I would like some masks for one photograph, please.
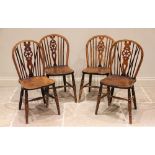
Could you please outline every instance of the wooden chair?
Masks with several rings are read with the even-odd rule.
[[[54,94],[53,99],[54,97],[57,106],[58,114],[60,114],[60,110],[59,105],[57,94],[55,86],[55,81],[51,79],[49,79],[45,76],[44,65],[44,61],[41,54],[42,49],[40,45],[36,42],[32,40],[25,40],[17,43],[14,47],[12,51],[12,55],[13,61],[19,77],[19,82],[21,86],[20,98],[19,105],[19,110],[21,110],[23,96],[25,93],[25,111],[26,125],[28,122],[29,105],[28,96],[28,91],[30,90],[41,89],[42,95],[42,97],[39,97],[31,100],[29,101],[34,101],[39,99],[43,99],[45,105],[48,107],[48,92],[49,86],[52,86]]]
[[[137,109],[135,92],[134,85],[136,81],[136,77],[142,63],[143,57],[143,50],[141,46],[137,43],[135,41],[129,40],[119,40],[113,44],[110,54],[110,75],[106,78],[102,80],[101,79],[100,85],[95,114],[97,114],[101,98],[106,97],[104,96],[108,95],[108,105],[110,105],[112,101],[112,98],[120,99],[128,101],[129,122],[131,125],[132,123],[132,100],[134,104],[134,108]],[[117,88],[124,89],[128,90],[128,99],[125,99],[121,97],[114,96],[114,88]],[[107,94],[102,94],[102,89],[103,85],[109,88]]]
[[[40,45],[42,46],[43,50],[43,54],[45,61],[45,71],[47,76],[62,76],[63,78],[64,86],[59,86],[55,87],[58,88],[62,88],[64,87],[64,91],[66,92],[66,87],[72,87],[74,92],[74,96],[75,102],[77,102],[76,91],[76,86],[74,76],[74,71],[68,66],[69,54],[69,43],[67,39],[64,36],[56,34],[51,34],[43,37],[40,41]],[[72,84],[66,81],[66,75],[71,75],[72,77]]]
[[[82,72],[82,76],[80,88],[79,95],[79,101],[80,101],[82,93],[83,88],[85,87],[89,87],[89,93],[91,90],[91,88],[99,88],[99,86],[92,86],[92,76],[95,75],[108,75],[110,71],[109,68],[108,63],[109,65],[109,57],[110,49],[114,41],[111,37],[104,35],[96,35],[98,36],[93,36],[93,37],[89,39],[86,45],[86,54],[87,68],[85,68]],[[89,75],[89,81],[88,83],[84,85],[84,80],[85,74]]]

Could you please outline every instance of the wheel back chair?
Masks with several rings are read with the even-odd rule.
[[[66,92],[66,87],[72,87],[74,92],[74,96],[75,102],[77,102],[76,91],[76,86],[74,76],[74,70],[72,69],[68,66],[69,54],[69,43],[67,39],[63,36],[58,34],[51,34],[43,37],[40,41],[40,45],[42,46],[43,50],[43,54],[45,61],[45,71],[47,76],[62,76],[63,78],[64,86],[59,86],[55,87],[58,88],[62,88],[64,87],[64,91]],[[68,75],[72,75],[72,84],[66,81],[66,76]]]
[[[110,75],[106,78],[100,81],[100,88],[99,90],[97,102],[95,114],[97,114],[101,98],[108,96],[108,104],[110,107],[113,98],[129,101],[128,102],[129,122],[131,125],[132,123],[132,101],[134,104],[134,108],[137,109],[135,92],[134,85],[136,81],[136,77],[137,75],[143,60],[143,55],[144,55],[142,47],[137,43],[135,41],[129,40],[119,40],[114,43],[111,49],[110,54]],[[127,99],[120,97],[114,96],[114,88],[125,89],[128,91],[128,99]],[[109,87],[108,88],[107,94],[102,94],[102,90],[103,86]]]
[[[41,53],[42,53],[42,47],[36,41],[30,40],[25,40],[17,43],[14,47],[12,51],[12,55],[13,61],[19,77],[19,82],[21,86],[20,98],[19,105],[19,110],[21,110],[23,96],[25,93],[25,114],[26,124],[28,123],[29,103],[29,101],[33,101],[41,99],[43,99],[44,104],[48,107],[48,94],[49,86],[52,86],[54,94],[52,97],[54,98],[57,106],[58,114],[60,114],[60,110],[59,105],[57,94],[55,86],[55,81],[51,79],[48,79],[45,75],[44,64],[44,60]],[[35,98],[31,100],[28,101],[28,91],[30,90],[34,90],[37,89],[41,89],[42,97]]]
[[[80,88],[79,95],[79,101],[80,101],[82,93],[83,88],[85,87],[89,87],[89,93],[91,90],[91,88],[99,88],[99,86],[92,86],[92,76],[95,75],[108,75],[110,71],[108,64],[109,64],[109,57],[110,49],[114,41],[111,37],[104,35],[98,35],[96,36],[92,36],[94,37],[90,38],[86,44],[86,56],[87,68],[85,68],[82,72],[82,76]],[[85,74],[88,75],[89,75],[89,82],[85,84],[84,85],[84,80]]]

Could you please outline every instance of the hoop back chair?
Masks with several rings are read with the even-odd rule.
[[[142,47],[136,42],[131,40],[119,40],[114,43],[111,49],[110,56],[110,75],[106,78],[102,80],[101,79],[100,85],[95,114],[97,114],[101,98],[105,97],[107,95],[108,97],[108,105],[110,105],[112,101],[112,98],[120,99],[128,101],[129,122],[131,125],[132,123],[132,100],[134,104],[134,108],[137,109],[135,92],[134,85],[135,84],[137,75],[143,60],[143,55],[144,55]],[[114,88],[127,89],[128,91],[128,99],[125,99],[121,97],[114,96]],[[102,89],[103,85],[108,87],[108,91],[107,94],[106,94],[102,95]]]
[[[51,87],[52,85],[54,94],[53,98],[55,99],[57,107],[58,113],[59,115],[60,113],[59,104],[55,86],[55,81],[51,79],[48,79],[45,75],[44,65],[44,61],[41,53],[42,49],[42,47],[36,41],[30,40],[25,40],[18,42],[13,48],[12,52],[12,56],[15,67],[19,77],[19,82],[21,86],[20,98],[19,105],[19,110],[21,110],[23,96],[25,93],[25,113],[26,123],[28,123],[29,104],[28,101],[28,91],[30,90],[41,89],[42,95],[42,97],[40,97],[30,100],[31,101],[40,100],[38,99],[43,99],[45,105],[48,107],[48,90],[50,85]]]
[[[82,93],[83,88],[85,87],[89,87],[89,93],[91,90],[91,88],[100,88],[97,86],[92,86],[92,75],[108,75],[110,71],[109,66],[109,57],[110,49],[114,41],[111,37],[104,35],[96,35],[89,39],[87,43],[86,44],[86,56],[87,68],[85,68],[82,72],[82,76],[80,88],[79,97],[79,101],[80,101]],[[84,85],[84,80],[85,74],[89,75],[89,81],[88,83]]]
[[[62,76],[63,78],[64,86],[59,86],[56,87],[58,88],[62,88],[64,87],[64,91],[66,92],[66,87],[72,87],[74,92],[74,96],[75,102],[77,102],[76,91],[76,86],[74,76],[74,71],[68,66],[69,54],[69,43],[67,39],[63,36],[58,34],[51,34],[43,37],[40,41],[40,45],[42,46],[43,50],[43,54],[45,61],[45,71],[47,76]],[[66,81],[66,75],[72,75],[72,84]]]

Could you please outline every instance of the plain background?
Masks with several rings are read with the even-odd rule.
[[[6,0],[1,2],[0,15],[0,27],[3,28],[89,28],[155,28],[155,17],[154,0],[142,0],[144,1],[134,0],[127,1],[121,0],[97,0],[93,1],[81,0],[76,1],[70,0],[55,0],[57,1],[49,0],[40,1],[26,0],[27,1],[16,0],[12,1]],[[85,128],[0,128],[0,153],[4,155],[16,154],[25,155],[29,154],[46,155],[55,155],[59,154],[64,155],[80,155],[95,154],[99,155],[108,154],[128,155],[135,154],[137,155],[142,154],[154,155],[155,151],[154,147],[155,131],[154,127],[149,128],[147,127],[121,127],[114,127],[92,128]],[[147,67],[152,60],[154,60],[154,56],[150,56],[151,60],[147,59],[148,63],[144,63],[147,70],[154,72],[154,66]],[[5,58],[5,54],[1,54],[1,59],[0,63],[4,64]],[[11,66],[11,58],[5,67]],[[2,47],[3,45],[1,42],[2,37],[0,35],[0,43]],[[8,38],[12,38],[12,36],[8,34]],[[10,48],[6,52],[10,53]],[[147,57],[145,53],[145,62]],[[152,40],[152,41],[154,45],[154,40]],[[153,48],[151,54],[153,54]],[[146,53],[151,51],[145,51]],[[5,51],[0,51],[1,53]]]

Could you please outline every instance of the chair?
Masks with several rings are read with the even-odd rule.
[[[137,75],[143,60],[143,50],[141,46],[137,43],[135,41],[129,40],[119,40],[113,44],[110,54],[110,75],[106,78],[100,81],[100,87],[97,102],[95,114],[97,114],[101,98],[105,97],[107,95],[108,97],[108,103],[109,107],[112,101],[112,98],[114,98],[128,101],[129,122],[131,125],[132,123],[132,100],[134,104],[134,108],[137,109],[136,100],[135,90],[134,85],[136,81],[136,77]],[[127,99],[120,97],[114,96],[114,90],[115,88],[124,89],[128,90],[128,99]],[[108,87],[108,91],[107,94],[102,95],[102,90],[103,86],[104,86]]]
[[[91,90],[91,88],[99,88],[99,86],[92,86],[92,76],[95,75],[108,75],[110,71],[109,68],[108,63],[109,65],[109,57],[110,49],[114,41],[111,37],[104,35],[96,35],[98,36],[93,36],[93,37],[89,39],[86,45],[86,56],[87,66],[82,72],[82,76],[80,88],[79,95],[79,101],[80,101],[82,93],[83,88],[85,87],[89,87],[89,93]],[[88,83],[84,85],[84,79],[85,75],[89,75],[89,81]]]
[[[74,76],[74,71],[68,66],[69,54],[69,43],[67,39],[64,36],[56,34],[51,34],[43,37],[40,41],[40,45],[42,46],[43,50],[43,54],[45,61],[45,70],[47,77],[54,76],[62,76],[63,78],[63,80],[64,86],[59,86],[55,87],[58,88],[62,88],[64,87],[64,91],[66,92],[66,87],[72,87],[74,92],[74,96],[75,102],[77,102],[76,91],[76,86]],[[66,81],[66,77],[67,75],[71,75],[72,77],[72,84]]]
[[[49,86],[52,86],[54,94],[53,99],[54,97],[57,107],[58,113],[60,116],[60,111],[58,99],[56,90],[55,85],[55,81],[51,79],[49,79],[45,76],[44,67],[44,61],[41,54],[42,49],[38,43],[32,40],[25,40],[17,43],[14,47],[12,51],[12,55],[13,61],[19,77],[19,82],[21,86],[20,98],[19,105],[19,110],[21,110],[23,96],[25,93],[25,114],[26,124],[28,124],[29,103],[29,101],[33,101],[41,99],[43,99],[45,105],[48,107],[48,92]],[[30,90],[34,90],[37,89],[41,89],[42,97],[35,98],[31,100],[28,101],[28,91]]]

